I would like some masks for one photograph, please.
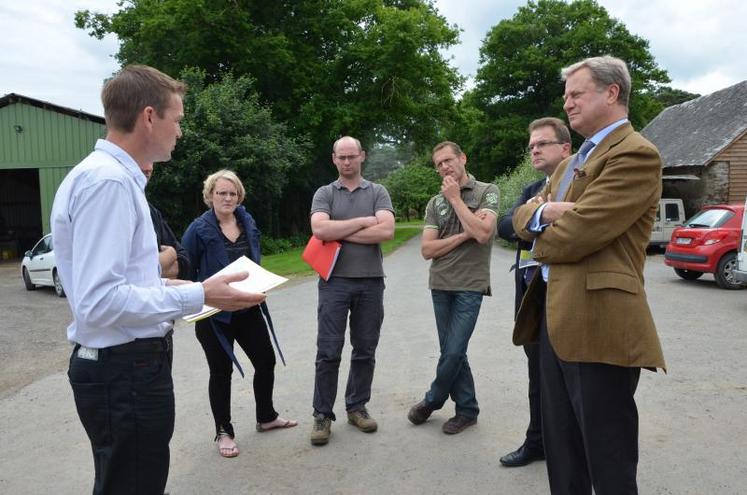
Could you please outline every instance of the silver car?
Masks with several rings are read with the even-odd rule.
[[[60,297],[65,297],[65,293],[63,288],[56,268],[55,257],[53,249],[52,235],[48,234],[41,239],[31,250],[26,252],[22,261],[22,276],[26,290],[35,290],[37,286],[47,286],[54,287],[55,293]]]

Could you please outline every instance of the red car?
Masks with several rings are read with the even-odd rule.
[[[744,205],[724,205],[707,205],[694,216],[686,221],[684,225],[675,229],[665,251],[665,264],[674,268],[676,274],[685,280],[694,280],[701,277],[703,273],[713,273],[718,286],[725,289],[736,289],[745,288],[744,284],[736,280],[734,273],[740,237],[741,225],[745,209]]]

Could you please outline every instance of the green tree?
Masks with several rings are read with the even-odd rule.
[[[458,30],[446,22],[429,0],[240,0],[123,0],[119,11],[109,16],[84,10],[76,13],[76,25],[97,38],[113,32],[122,43],[116,57],[121,64],[146,63],[174,75],[188,65],[204,69],[206,82],[219,81],[229,69],[235,76],[250,75],[262,102],[270,105],[273,113],[296,136],[305,136],[312,145],[309,161],[297,164],[290,178],[281,212],[289,231],[308,228],[308,208],[314,189],[335,176],[330,159],[331,145],[336,138],[347,133],[361,139],[365,147],[390,140],[413,143],[418,150],[430,146],[452,113],[454,92],[463,81],[440,53],[458,41]]]
[[[419,218],[423,217],[428,200],[440,190],[441,179],[424,154],[422,159],[414,161],[392,172],[383,182],[389,192],[398,218],[409,220],[413,217]]]
[[[253,215],[264,233],[277,237],[282,231],[279,216],[280,206],[289,176],[296,165],[306,160],[308,145],[303,140],[289,136],[285,125],[275,121],[268,107],[260,104],[251,79],[245,76],[236,78],[228,72],[220,82],[204,86],[204,72],[188,68],[180,77],[191,86],[184,99],[185,113],[191,117],[182,121],[183,136],[173,155],[172,163],[158,167],[148,186],[148,196],[163,212],[176,232],[181,233],[191,221],[207,208],[202,200],[202,184],[207,175],[221,169],[232,169],[241,178],[246,190],[245,206]]]
[[[619,57],[627,62],[631,73],[633,89],[630,105],[630,119],[636,128],[641,128],[663,108],[651,95],[658,84],[669,82],[668,74],[657,65],[645,39],[630,33],[623,23],[609,16],[608,12],[594,0],[577,0],[569,3],[559,0],[528,1],[511,19],[503,20],[490,30],[480,50],[480,67],[476,75],[474,105],[486,115],[478,131],[480,136],[470,154],[473,165],[483,175],[499,176],[520,162],[527,137],[526,127],[531,120],[545,116],[565,117],[562,109],[564,85],[560,78],[560,69],[587,57],[608,54]]]
[[[687,91],[674,88],[667,86],[660,86],[651,94],[664,108],[682,103],[697,98],[702,95],[688,92]]]

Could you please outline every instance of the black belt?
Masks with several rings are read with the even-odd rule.
[[[81,358],[85,355],[90,356],[89,359],[98,360],[106,356],[134,354],[156,353],[167,352],[173,348],[172,335],[174,330],[170,330],[165,337],[161,337],[137,339],[130,342],[118,345],[97,349],[93,349],[77,344],[73,352]]]

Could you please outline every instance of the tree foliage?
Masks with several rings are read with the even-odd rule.
[[[305,161],[308,145],[303,140],[290,136],[285,125],[276,121],[267,107],[260,104],[251,79],[245,76],[236,78],[228,72],[220,82],[204,85],[204,72],[194,69],[186,69],[180,77],[191,87],[184,98],[185,113],[191,117],[182,121],[183,136],[176,149],[171,163],[158,166],[148,186],[148,196],[163,212],[176,232],[181,233],[188,224],[206,209],[202,199],[202,184],[207,175],[221,169],[231,169],[241,178],[246,190],[244,203],[256,219],[261,230],[276,237],[280,232],[279,206],[294,168]]]
[[[697,98],[702,95],[688,92],[687,91],[674,88],[667,86],[662,86],[657,88],[652,94],[653,98],[657,100],[665,108],[671,106],[680,104],[693,99]]]
[[[547,116],[565,117],[562,108],[564,85],[560,78],[560,69],[587,57],[609,54],[627,61],[632,78],[633,92],[630,103],[630,119],[636,128],[641,128],[663,108],[650,94],[659,83],[670,82],[667,73],[656,64],[645,39],[630,33],[620,21],[610,17],[607,11],[593,0],[576,0],[570,3],[559,0],[528,1],[511,19],[503,20],[490,30],[480,50],[480,67],[477,72],[474,99],[475,106],[484,113],[474,148],[470,150],[472,163],[482,176],[497,176],[519,163],[527,138],[526,127],[532,119]]]
[[[399,218],[410,220],[413,216],[421,219],[424,215],[426,206],[430,198],[440,191],[441,179],[424,154],[424,157],[392,172],[383,182],[390,194],[394,208]]]
[[[97,38],[113,32],[122,43],[116,57],[121,64],[144,63],[176,75],[187,65],[203,69],[206,84],[221,80],[226,74],[249,75],[262,103],[269,104],[276,119],[287,124],[290,134],[304,137],[311,143],[310,160],[296,164],[289,181],[282,213],[290,231],[307,227],[309,202],[315,188],[334,177],[334,168],[330,162],[331,145],[336,138],[347,133],[360,139],[366,147],[381,141],[413,142],[419,150],[430,146],[452,111],[453,93],[463,81],[439,52],[458,41],[458,31],[439,15],[429,0],[236,0],[123,0],[119,11],[109,16],[83,10],[76,14],[76,25]]]

